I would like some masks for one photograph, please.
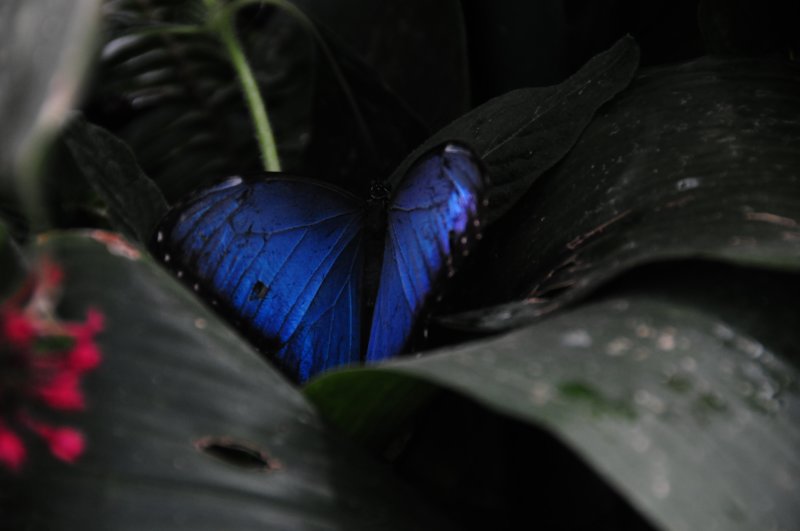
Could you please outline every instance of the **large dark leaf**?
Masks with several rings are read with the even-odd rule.
[[[579,71],[561,84],[552,87],[519,89],[481,105],[437,132],[409,156],[392,175],[395,183],[419,154],[446,140],[460,140],[473,147],[487,166],[491,183],[489,195],[490,208],[489,217],[494,220],[507,211],[541,174],[558,162],[571,148],[598,108],[627,86],[632,78],[638,63],[638,49],[632,39],[626,37],[617,42],[612,48],[592,59]]]
[[[373,368],[330,373],[311,383],[305,392],[329,418],[361,440],[374,443],[404,434],[413,411],[397,409],[397,405],[439,389],[448,389],[505,416],[544,427],[590,463],[643,514],[664,529],[791,529],[800,517],[795,495],[800,476],[800,463],[796,450],[800,441],[800,372],[782,356],[797,355],[798,331],[785,323],[799,319],[792,300],[800,290],[798,275],[772,276],[744,270],[704,279],[727,280],[716,295],[705,296],[702,288],[690,290],[671,289],[659,294],[636,291],[593,303],[503,336]],[[763,289],[773,294],[783,289],[795,295],[767,297],[759,313],[740,306]],[[530,481],[528,496],[535,501],[537,489],[548,487]],[[552,456],[544,453],[535,457],[545,462]],[[742,296],[724,297],[739,288]],[[773,341],[777,330],[786,340]],[[583,506],[585,500],[575,499],[572,506]],[[764,334],[752,337],[743,330]]]
[[[143,243],[149,241],[156,224],[167,210],[167,204],[159,189],[140,169],[132,152],[123,142],[104,129],[90,124],[76,116],[65,132],[65,140],[85,177],[96,192],[105,202],[109,216],[118,226],[119,230]]]
[[[98,308],[106,317],[106,328],[100,337],[103,364],[87,377],[88,411],[53,419],[80,426],[87,435],[89,450],[76,465],[66,465],[50,457],[44,449],[31,442],[29,463],[19,475],[0,472],[0,509],[3,529],[90,530],[190,529],[194,530],[281,529],[438,529],[445,524],[427,510],[377,464],[348,448],[339,438],[327,430],[302,396],[162,269],[109,233],[94,232],[89,236],[52,236],[44,249],[66,269],[62,315],[82,319],[88,307]],[[216,440],[205,452],[197,447]]]
[[[485,263],[486,299],[498,301],[528,297],[551,299],[567,287],[566,293],[553,299],[551,309],[583,296],[613,276],[639,264],[668,259],[700,257],[779,268],[796,267],[800,260],[800,191],[798,171],[800,157],[800,67],[779,61],[740,59],[706,59],[642,73],[629,89],[597,116],[565,160],[532,188],[516,210],[497,226],[497,245],[488,249]],[[531,302],[532,313],[540,313],[539,302]]]

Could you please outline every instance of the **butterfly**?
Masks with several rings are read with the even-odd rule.
[[[233,177],[200,192],[170,210],[157,226],[152,244],[153,252],[181,279],[229,319],[291,378],[301,383],[324,370],[361,361],[376,362],[406,351],[428,306],[441,294],[442,285],[480,238],[486,180],[482,164],[468,146],[450,142],[430,150],[415,161],[391,195],[375,193],[366,201],[328,183],[281,174],[266,174],[252,178]]]

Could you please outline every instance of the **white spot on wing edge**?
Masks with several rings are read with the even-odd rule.
[[[217,190],[222,190],[236,186],[240,185],[243,181],[243,178],[240,176],[233,176],[226,179],[222,182],[217,185],[212,189]]]
[[[449,143],[445,146],[444,151],[446,153],[469,153],[469,151],[463,147],[457,144],[453,143]]]

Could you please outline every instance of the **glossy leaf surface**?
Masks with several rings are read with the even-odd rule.
[[[104,361],[86,381],[87,411],[66,416],[87,435],[88,451],[79,462],[71,466],[51,459],[44,448],[32,447],[28,465],[19,475],[0,472],[0,508],[4,525],[14,529],[72,530],[77,529],[223,529],[278,528],[351,529],[370,527],[385,529],[434,528],[446,525],[389,476],[383,467],[355,451],[323,426],[310,404],[240,339],[167,274],[136,249],[110,234],[94,231],[87,236],[53,235],[44,248],[65,268],[66,289],[61,307],[63,317],[83,318],[89,306],[104,313],[107,326],[98,338]]]

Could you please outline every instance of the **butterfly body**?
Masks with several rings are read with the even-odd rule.
[[[484,174],[471,150],[455,144],[447,144],[422,157],[387,200],[379,197],[366,202],[330,184],[282,175],[245,179],[236,177],[203,191],[172,210],[159,225],[153,244],[154,251],[181,279],[216,306],[291,377],[302,382],[321,371],[341,365],[387,358],[404,351],[421,315],[459,259],[478,238]]]

